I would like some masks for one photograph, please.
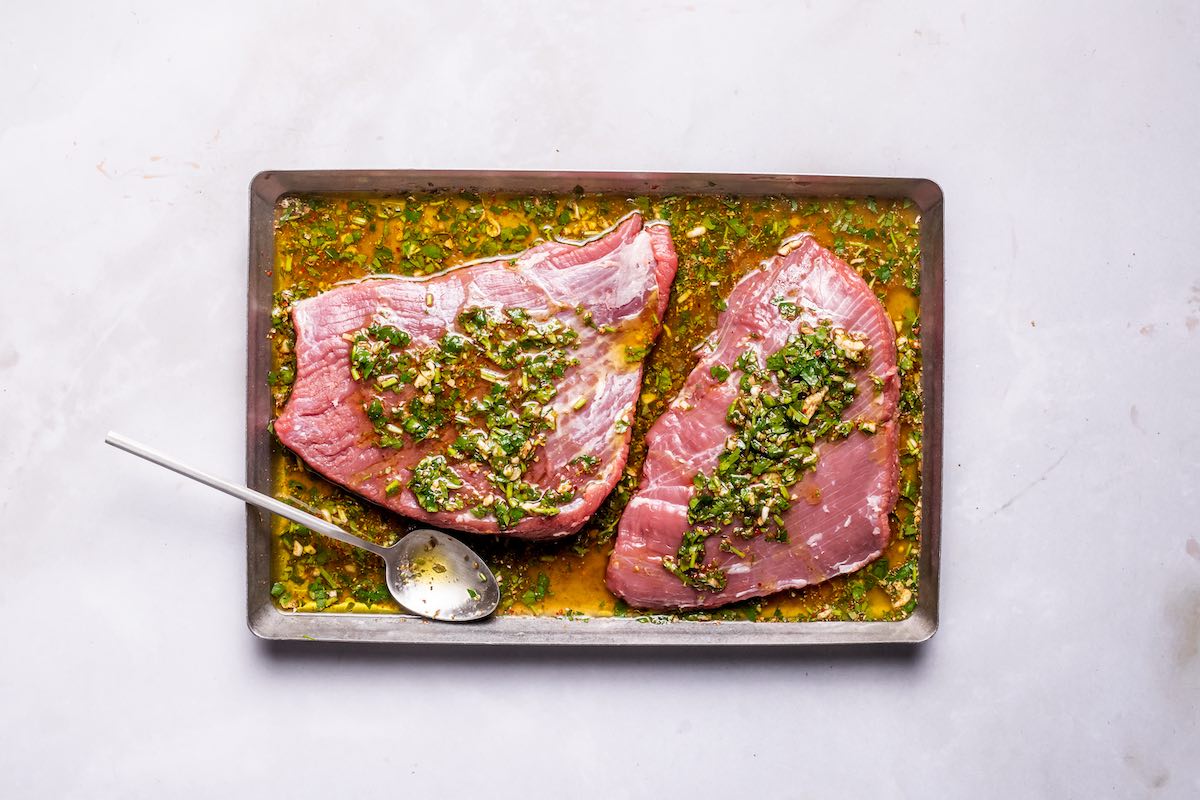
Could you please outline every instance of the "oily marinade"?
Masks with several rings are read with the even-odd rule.
[[[915,609],[920,546],[921,358],[920,350],[919,217],[910,203],[866,198],[816,199],[703,196],[628,197],[577,193],[533,196],[432,193],[368,198],[306,195],[283,198],[276,209],[271,387],[277,413],[286,400],[295,372],[289,304],[327,289],[339,281],[378,275],[429,275],[456,263],[514,253],[550,238],[578,240],[599,234],[633,209],[671,224],[680,263],[660,339],[647,357],[627,467],[617,486],[581,533],[563,541],[530,543],[495,537],[464,537],[487,559],[502,582],[501,613],[569,616],[630,616],[652,623],[677,618],[775,621],[904,619]],[[896,322],[900,380],[901,463],[900,498],[891,516],[892,540],[882,557],[860,571],[818,585],[708,611],[650,616],[625,606],[604,588],[604,570],[620,513],[636,486],[645,450],[644,435],[694,367],[693,348],[711,332],[732,286],[786,237],[807,230],[861,273]],[[399,612],[385,589],[378,559],[278,519],[275,525],[272,594],[280,608],[323,612]],[[297,458],[276,443],[271,454],[276,493],[371,540],[388,544],[404,532],[407,523],[310,473]],[[356,336],[358,370],[403,369],[404,332],[365,329]],[[432,507],[451,501],[454,478],[447,463],[429,463],[422,472],[417,487]],[[373,421],[381,438],[395,422],[377,413]],[[582,457],[573,466],[583,472],[596,468]],[[563,368],[570,368],[569,344],[562,348]],[[521,337],[520,323],[509,320],[512,337]],[[536,436],[537,421],[528,420],[527,431]],[[436,423],[436,418],[417,417],[417,424]]]

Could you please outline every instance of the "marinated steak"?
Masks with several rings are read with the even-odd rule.
[[[635,213],[605,235],[584,244],[545,243],[514,257],[465,266],[424,279],[373,279],[339,287],[293,305],[297,368],[292,394],[273,427],[280,441],[323,476],[397,513],[444,528],[537,539],[563,536],[577,531],[611,490],[625,466],[644,356],[658,333],[676,267],[676,253],[667,226],[648,225]]]
[[[647,432],[648,451],[640,486],[622,516],[606,579],[610,589],[633,607],[700,609],[804,586],[859,569],[880,555],[889,540],[889,514],[897,500],[898,460],[897,404],[899,391],[895,331],[881,303],[857,272],[805,234],[786,240],[776,255],[736,285],[714,332],[701,349],[701,360],[665,413]]]

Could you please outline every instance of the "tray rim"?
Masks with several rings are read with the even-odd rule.
[[[920,212],[921,278],[924,421],[922,461],[922,549],[918,562],[918,606],[907,619],[895,622],[830,621],[794,623],[735,621],[698,621],[648,622],[656,616],[567,619],[559,617],[501,616],[474,623],[450,625],[403,615],[284,612],[269,597],[271,540],[268,514],[247,505],[247,624],[259,639],[424,644],[528,645],[703,645],[806,645],[916,643],[928,640],[938,629],[941,525],[944,319],[944,193],[931,179],[772,173],[631,172],[387,169],[383,170],[271,170],[259,172],[250,182],[246,440],[246,482],[250,487],[270,494],[270,394],[265,383],[271,353],[265,345],[272,298],[271,271],[274,265],[274,208],[279,199],[289,194],[326,193],[375,195],[439,189],[526,192],[564,192],[581,185],[586,191],[604,192],[763,195],[783,194],[808,197],[867,196],[912,200]]]

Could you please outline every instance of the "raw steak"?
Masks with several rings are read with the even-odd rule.
[[[582,245],[554,242],[537,246],[517,256],[463,267],[423,279],[372,279],[334,289],[293,305],[297,368],[292,394],[273,427],[280,441],[323,476],[397,513],[444,528],[536,539],[560,537],[577,531],[611,490],[625,466],[645,352],[657,335],[677,263],[668,227],[648,225],[635,213],[604,235]],[[461,395],[448,422],[431,432],[416,425],[405,409],[437,410],[408,404],[441,402],[455,392]],[[539,368],[552,387],[536,398],[525,379]],[[464,352],[453,366],[424,361],[440,345],[442,354]],[[503,416],[528,412],[539,427],[523,428]],[[389,370],[402,376],[398,385],[380,372]],[[369,360],[380,354],[390,360],[382,367]],[[360,346],[366,355],[352,364]],[[414,482],[414,467],[424,470]]]
[[[640,486],[624,512],[606,577],[609,588],[632,606],[677,609],[711,607],[807,585],[859,569],[880,555],[889,538],[888,516],[898,497],[898,429],[895,421],[899,390],[894,329],[877,297],[856,272],[806,234],[785,241],[778,254],[736,285],[698,364],[666,412],[647,433],[648,452]],[[841,418],[874,425],[874,436],[856,429],[846,438],[816,444],[817,464],[790,488],[791,506],[783,515],[788,541],[770,541],[764,536],[735,542],[746,558],[719,549],[718,535],[704,539],[704,561],[724,570],[726,586],[700,592],[663,567],[663,557],[674,558],[689,525],[688,514],[696,473],[713,470],[734,428],[725,419],[743,373],[731,365],[748,349],[760,359],[780,349],[802,325],[811,326],[822,320],[863,335],[867,356],[853,378],[859,388]],[[709,371],[729,367],[731,375],[722,382]]]

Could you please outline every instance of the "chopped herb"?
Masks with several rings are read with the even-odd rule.
[[[599,463],[599,459],[590,454],[582,454],[568,462],[569,466],[578,464],[583,472],[588,473],[594,471]]]
[[[781,316],[786,320],[795,320],[799,315],[799,310],[796,304],[781,297],[776,297],[773,302],[777,307]]]
[[[530,606],[542,602],[546,597],[551,595],[550,588],[550,577],[543,572],[539,572],[534,586],[522,594],[522,600],[526,606]]]
[[[285,365],[279,369],[268,374],[268,382],[273,386],[288,386],[293,383],[295,376],[293,366]]]
[[[644,360],[650,348],[646,346],[625,346],[625,361],[628,363],[636,363]]]
[[[463,487],[463,481],[455,471],[449,467],[444,456],[432,455],[424,458],[414,467],[409,485],[420,505],[427,512],[432,512],[461,509],[464,503],[462,498],[451,492]]]
[[[748,349],[735,364],[742,373],[738,383],[738,394],[729,408],[726,421],[735,429],[711,472],[701,471],[693,480],[695,491],[688,505],[688,521],[693,527],[685,533],[675,556],[663,557],[663,567],[698,591],[720,591],[727,583],[722,569],[705,561],[706,540],[722,529],[745,540],[761,535],[777,541],[787,541],[782,515],[791,507],[790,487],[817,464],[816,442],[844,438],[853,429],[840,418],[858,391],[852,375],[866,353],[862,338],[822,321],[815,329],[804,324],[783,346],[760,362],[758,353]],[[744,556],[743,552],[729,543],[718,548]]]
[[[468,500],[457,492],[465,483],[452,464],[468,462],[488,467],[484,476],[495,491],[471,489],[472,513],[481,518],[494,517],[502,528],[511,527],[530,514],[550,516],[575,495],[572,485],[562,485],[544,490],[522,479],[547,435],[557,424],[553,401],[557,394],[557,381],[579,361],[568,353],[578,343],[578,332],[555,317],[540,322],[522,308],[498,310],[469,306],[457,318],[459,330],[447,332],[435,347],[415,348],[407,332],[378,322],[353,333],[349,368],[353,379],[365,382],[377,393],[362,406],[383,447],[400,449],[436,437],[452,442],[443,451],[427,457],[416,467],[409,485],[426,511],[459,510]],[[406,389],[409,399],[395,403],[384,398]],[[395,480],[384,489],[390,497],[401,488]],[[447,437],[445,430],[452,425],[456,431]],[[487,386],[481,398],[475,388]]]

